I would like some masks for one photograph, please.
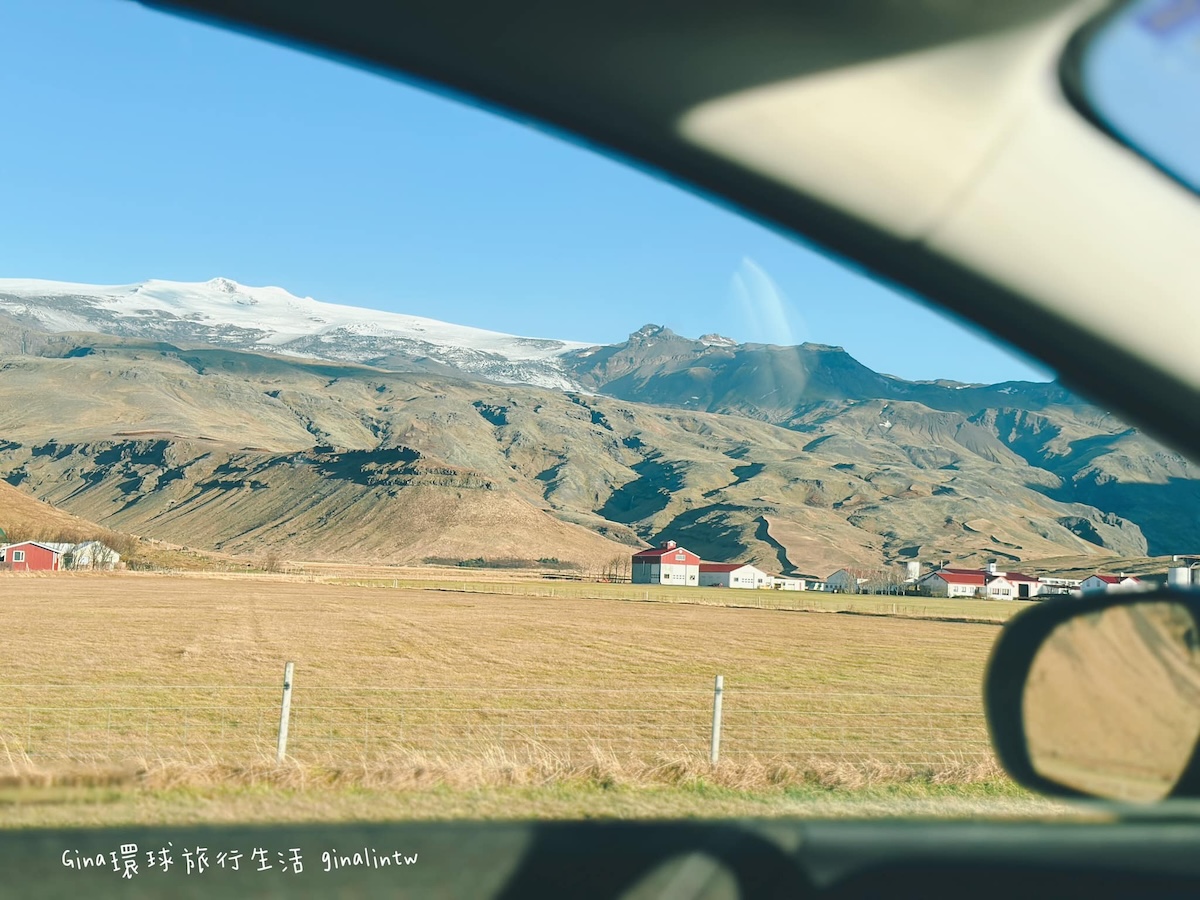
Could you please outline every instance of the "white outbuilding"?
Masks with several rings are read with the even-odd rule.
[[[700,585],[722,587],[751,589],[762,588],[769,588],[773,586],[773,577],[752,565],[735,563],[715,563],[701,562],[699,569]]]
[[[118,567],[121,557],[116,551],[99,541],[93,540],[79,543],[49,542],[44,544],[62,555],[62,568],[73,570],[112,570]]]
[[[1135,588],[1142,583],[1138,578],[1131,576],[1125,576],[1123,573],[1119,575],[1111,575],[1095,574],[1083,579],[1080,585],[1080,589],[1083,593],[1102,592],[1124,589]]]

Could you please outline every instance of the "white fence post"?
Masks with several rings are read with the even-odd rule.
[[[294,663],[289,661],[285,666],[285,670],[277,748],[277,762],[282,763],[285,758],[289,724]]]
[[[723,676],[718,674],[715,678],[710,753],[710,764],[716,765],[719,759],[721,732],[723,682]]]

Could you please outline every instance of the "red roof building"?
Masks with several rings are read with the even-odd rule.
[[[678,546],[675,541],[664,541],[659,547],[641,551],[632,556],[631,582],[635,584],[655,584],[679,586],[699,586],[699,569],[701,561],[698,555]]]
[[[919,583],[923,592],[932,596],[955,597],[975,597],[995,599],[1011,599],[1030,596],[1030,587],[1033,582],[1023,581],[1019,586],[1009,581],[1005,575],[978,570],[942,569],[925,576]]]
[[[961,597],[974,596],[997,599],[1027,599],[1035,597],[1041,591],[1041,583],[1038,578],[1021,573],[998,571],[992,563],[986,570],[947,567],[928,574],[917,583],[924,592],[934,596]]]
[[[55,571],[61,568],[62,554],[58,549],[36,542],[28,541],[0,546],[0,569],[11,571]]]

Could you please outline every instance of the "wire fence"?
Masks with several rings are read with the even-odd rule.
[[[301,672],[291,698],[286,753],[290,759],[315,762],[381,760],[412,752],[450,759],[495,751],[548,753],[563,761],[600,751],[631,759],[711,752],[714,723],[714,693],[711,685],[679,690],[654,686],[597,688],[476,686],[383,688],[304,684]],[[279,735],[282,685],[56,685],[0,684],[0,751],[32,761],[117,762],[130,759],[205,760],[240,763],[275,754]],[[807,759],[875,760],[913,766],[953,760],[969,763],[993,760],[979,697],[972,694],[798,691],[744,687],[726,677],[720,719],[720,759],[759,758],[803,763]]]

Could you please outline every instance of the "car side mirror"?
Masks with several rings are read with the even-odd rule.
[[[1087,595],[1046,601],[1019,614],[1005,626],[992,651],[985,680],[985,707],[993,746],[1002,765],[1019,784],[1046,794],[1149,803],[1174,796],[1200,796],[1200,625],[1200,593],[1170,588],[1158,590]]]

